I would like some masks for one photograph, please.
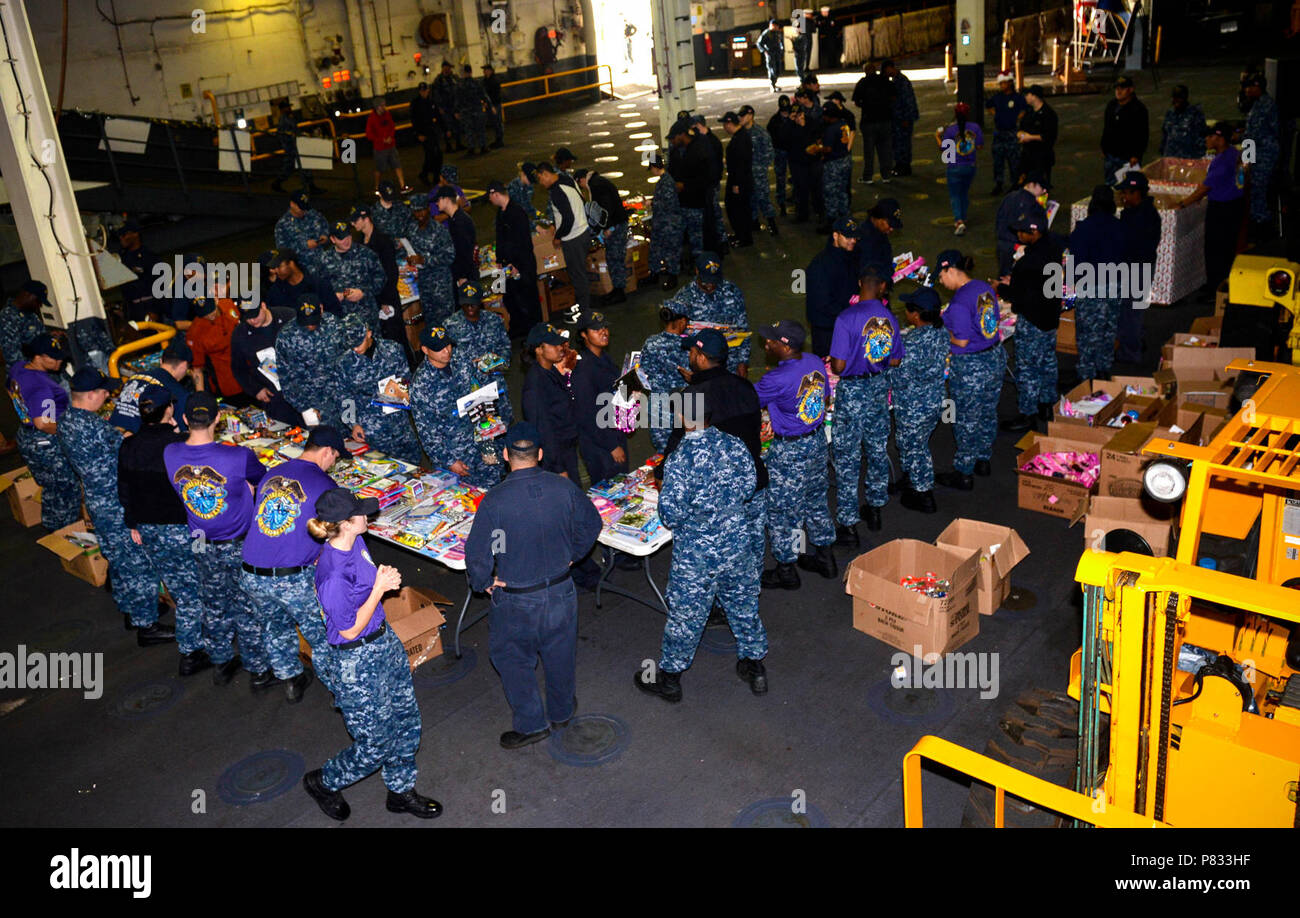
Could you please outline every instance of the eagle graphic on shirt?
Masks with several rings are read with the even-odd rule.
[[[227,491],[225,487],[227,478],[209,466],[200,466],[186,465],[179,468],[173,476],[173,480],[187,509],[200,519],[212,519],[220,515],[227,507]]]
[[[979,328],[985,339],[992,339],[998,335],[999,315],[996,299],[990,291],[985,291],[979,295],[976,304],[976,316]]]
[[[255,515],[256,524],[260,532],[271,537],[278,537],[294,529],[302,507],[306,500],[306,495],[300,482],[284,476],[274,476],[267,481]]]
[[[798,390],[797,401],[797,417],[806,424],[815,424],[821,422],[825,414],[827,385],[825,375],[818,371],[813,371],[803,377]]]
[[[21,391],[18,379],[10,378],[7,387],[12,403],[21,425],[32,426],[32,420]]]
[[[892,352],[894,343],[893,330],[889,322],[882,317],[877,316],[871,318],[864,326],[862,332],[864,357],[873,364],[878,364],[886,361]]]

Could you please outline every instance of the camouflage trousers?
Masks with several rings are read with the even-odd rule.
[[[836,479],[836,523],[851,526],[860,521],[858,484],[862,466],[862,454],[865,447],[867,464],[865,483],[863,487],[865,502],[872,507],[883,507],[888,501],[890,462],[887,451],[890,428],[888,399],[890,374],[886,372],[870,376],[842,377],[836,387],[831,449]]]
[[[99,538],[101,552],[108,562],[112,593],[119,611],[129,616],[132,624],[138,627],[148,627],[158,620],[158,575],[148,556],[141,547],[133,542],[122,518],[122,508],[116,499],[102,500],[92,498],[88,495],[87,506],[94,529]]]
[[[902,467],[912,487],[918,491],[930,491],[934,485],[934,469],[929,440],[941,418],[945,393],[942,378],[936,384],[916,391],[909,389],[894,389],[894,402],[896,442]]]
[[[240,585],[243,538],[222,542],[205,541],[197,555],[204,601],[204,629],[213,662],[220,666],[235,656],[235,639],[237,635],[243,668],[252,673],[261,673],[270,667],[263,643],[263,632],[252,602]]]
[[[648,260],[651,273],[667,272],[674,274],[680,273],[682,243],[685,227],[678,214],[674,213],[655,214],[651,224],[651,234]]]
[[[775,199],[777,208],[782,209],[786,208],[787,196],[788,154],[783,150],[776,150],[774,153],[773,168],[775,180]]]
[[[760,571],[750,551],[733,551],[735,544],[753,540],[753,528],[747,512],[703,537],[679,535],[675,540],[666,596],[669,612],[663,635],[659,667],[663,672],[678,673],[690,668],[715,598],[724,611],[737,643],[737,656],[742,659],[762,659],[768,651],[767,635],[759,614]]]
[[[1077,351],[1077,375],[1082,379],[1091,379],[1110,375],[1114,359],[1119,312],[1123,304],[1121,300],[1113,298],[1077,298],[1075,302],[1075,320]]]
[[[1019,177],[1020,145],[1015,131],[995,131],[992,140],[993,176],[995,183],[999,185],[1003,184],[1003,172],[1004,166],[1007,174],[1007,183],[1014,186]]]
[[[1005,352],[999,344],[972,354],[953,354],[951,358],[949,385],[956,409],[954,470],[964,474],[971,474],[977,461],[991,459],[992,446],[998,431],[997,407],[1001,392],[1006,364]]]
[[[1020,412],[1027,415],[1037,413],[1039,404],[1057,401],[1058,367],[1056,353],[1056,330],[1044,331],[1023,316],[1019,316],[1014,337],[1016,356],[1015,378]]]
[[[338,686],[336,697],[353,744],[326,762],[322,769],[323,784],[328,790],[339,791],[381,769],[384,783],[390,791],[401,793],[414,788],[417,772],[415,758],[421,739],[421,716],[415,696],[408,661],[400,641],[389,627],[383,636],[367,644],[344,650],[337,650]]]
[[[61,447],[52,435],[44,434],[34,428],[20,425],[15,438],[20,452],[36,482],[42,489],[40,497],[41,505],[42,525],[51,532],[69,525],[80,517],[81,489],[73,469]]]
[[[175,602],[175,635],[179,651],[184,654],[208,649],[203,630],[204,620],[204,603],[197,560],[188,526],[183,524],[141,524],[138,528],[141,535],[142,548]]]
[[[791,563],[797,560],[798,555],[809,550],[802,538],[806,529],[807,541],[816,546],[825,546],[834,543],[835,533],[828,506],[827,448],[823,427],[819,425],[814,431],[805,436],[793,439],[776,439],[770,446],[765,460],[769,475],[769,486],[767,490],[767,522],[773,555],[779,563]]]
[[[837,218],[850,215],[849,188],[852,166],[851,159],[846,156],[838,159],[828,160],[823,163],[822,174],[822,187],[826,222],[833,223]]]
[[[896,116],[891,123],[891,129],[892,149],[895,169],[903,169],[910,168],[913,156],[913,127],[903,122]]]
[[[753,173],[754,182],[751,197],[751,215],[756,218],[760,216],[767,217],[769,220],[775,216],[775,209],[772,202],[771,191],[768,175],[768,164],[754,164]],[[780,190],[778,186],[778,193],[780,196]]]
[[[698,258],[704,250],[704,209],[688,208],[682,208],[681,213],[683,226],[693,260]]]
[[[1256,154],[1256,161],[1250,166],[1248,187],[1250,220],[1256,223],[1263,223],[1270,220],[1273,212],[1271,190],[1272,181],[1279,157],[1279,149],[1271,143],[1267,145],[1259,145]]]
[[[290,613],[290,604],[305,603],[317,604],[315,595],[314,568],[310,568],[297,574],[283,577],[261,576],[242,569],[240,576],[240,584],[256,614],[263,639],[263,646],[270,667],[279,679],[290,679],[300,674],[303,670],[294,618]],[[306,594],[305,586],[310,588],[310,598]]]
[[[485,113],[481,111],[459,112],[457,122],[460,128],[460,135],[465,146],[472,150],[477,150],[487,146]]]
[[[615,289],[621,289],[625,287],[627,279],[626,254],[627,246],[628,223],[624,222],[609,226],[603,233],[607,265],[612,285]]]

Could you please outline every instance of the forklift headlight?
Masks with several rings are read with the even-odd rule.
[[[1143,474],[1143,484],[1145,492],[1155,500],[1165,503],[1174,503],[1180,501],[1185,494],[1188,482],[1188,470],[1183,463],[1161,460],[1149,464]]]
[[[1284,298],[1290,293],[1293,279],[1290,271],[1279,269],[1270,272],[1267,278],[1267,285],[1269,293],[1273,298],[1279,299]]]

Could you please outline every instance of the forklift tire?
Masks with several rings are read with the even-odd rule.
[[[1012,707],[999,719],[997,735],[987,743],[984,754],[990,758],[1057,785],[1073,789],[1077,756],[1079,703],[1062,692],[1035,688],[1020,696]],[[1060,827],[1072,824],[1072,820],[1042,809],[1008,794],[1005,799],[1004,815],[1007,828]],[[995,824],[995,793],[992,787],[975,781],[972,785],[961,823],[963,827],[992,828]],[[1101,737],[1104,744],[1109,733],[1103,726]],[[1104,749],[1099,756],[1104,761],[1106,757]]]

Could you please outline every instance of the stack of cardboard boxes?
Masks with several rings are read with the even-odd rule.
[[[41,520],[41,503],[40,499],[41,489],[25,465],[0,476],[0,491],[6,492],[12,513],[16,521],[25,528],[39,524]]]

